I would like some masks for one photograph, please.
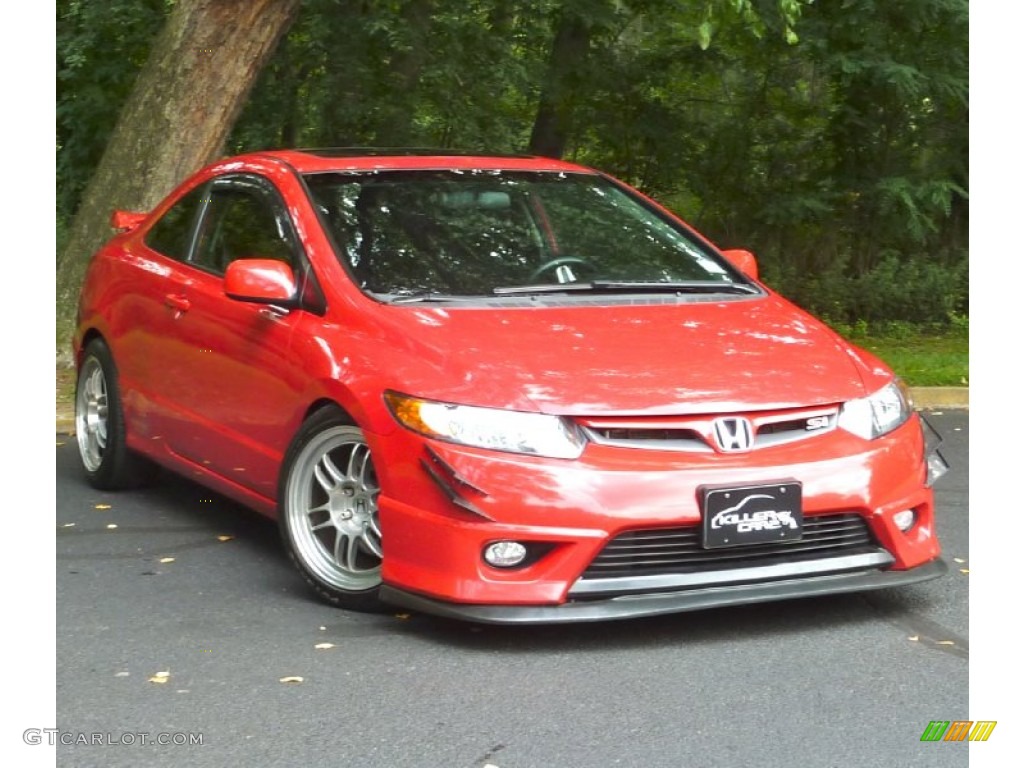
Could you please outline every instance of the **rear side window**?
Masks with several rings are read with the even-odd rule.
[[[148,232],[144,239],[147,246],[170,258],[181,261],[186,260],[191,242],[192,230],[199,208],[207,194],[207,189],[204,185],[190,192],[171,207]]]

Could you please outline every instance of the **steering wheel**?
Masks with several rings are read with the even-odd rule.
[[[550,260],[542,264],[533,271],[529,277],[529,281],[536,281],[546,272],[556,269],[561,266],[576,265],[585,267],[592,272],[597,271],[593,264],[582,258],[574,256],[562,256]]]

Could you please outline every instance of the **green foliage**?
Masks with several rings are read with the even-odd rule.
[[[954,313],[949,317],[949,333],[954,336],[965,339],[969,339],[969,318],[966,314]]]
[[[676,210],[722,247],[747,247],[757,252],[766,281],[812,311],[841,323],[907,323],[949,326],[967,315],[968,147],[967,0],[703,0],[681,4],[667,0],[464,0],[305,0],[298,19],[265,69],[225,149],[230,152],[276,146],[436,146],[500,152],[522,152],[529,144],[544,95],[556,87],[568,129],[565,156],[620,176]],[[168,0],[58,2],[58,184],[61,211],[71,213],[167,7]],[[587,48],[561,76],[549,66],[559,25],[568,17],[582,30]]]
[[[57,140],[57,208],[62,215],[70,216],[76,208],[82,192],[101,156],[120,109],[131,89],[137,74],[146,61],[150,45],[159,31],[172,4],[169,0],[61,0],[57,4],[57,88],[56,118]]]
[[[889,253],[877,264],[863,274],[851,275],[840,260],[808,275],[790,266],[778,267],[766,272],[765,279],[782,293],[811,312],[834,322],[851,325],[861,322],[878,326],[888,323],[904,323],[916,326],[952,326],[955,318],[965,316],[967,311],[968,267],[966,258],[950,266],[921,257],[902,260],[896,253]]]

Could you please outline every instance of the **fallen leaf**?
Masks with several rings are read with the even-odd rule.
[[[942,641],[936,641],[938,642],[936,644],[940,645],[949,646],[955,645],[955,641],[944,640]]]
[[[965,574],[969,574],[969,569],[964,568],[960,568],[962,569],[959,569],[961,573]]]
[[[114,529],[118,528],[118,525],[116,524],[109,524],[105,527],[108,529]]]
[[[956,563],[960,564],[965,562],[964,558],[954,557],[953,559],[955,563]]]
[[[160,684],[164,684],[168,682],[170,675],[169,671],[162,671],[156,673],[147,680],[153,683]]]
[[[909,635],[908,640],[915,642],[919,641],[919,636],[917,635],[913,635],[915,636],[910,636]]]
[[[335,644],[327,642],[319,643],[315,645],[315,649],[322,650],[329,649],[335,647]]]
[[[230,535],[220,535],[217,537],[218,541],[224,542],[232,540],[234,537]]]
[[[112,509],[111,505],[107,504],[97,504],[93,507],[98,510],[103,510]]]
[[[160,563],[170,563],[175,561],[175,557],[164,557],[159,560]]]
[[[279,682],[284,683],[300,683],[304,682],[304,678],[300,676],[288,676],[280,678]]]

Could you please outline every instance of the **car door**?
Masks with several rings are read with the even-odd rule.
[[[163,351],[167,372],[162,389],[167,405],[166,446],[176,455],[272,499],[275,494],[278,468],[305,391],[302,365],[292,345],[292,337],[305,316],[305,310],[292,310],[234,300],[225,296],[223,276],[229,263],[240,258],[270,258],[287,262],[299,277],[309,275],[303,251],[283,200],[271,182],[259,176],[244,174],[218,178],[210,185],[188,262],[189,280],[178,284],[179,292],[168,297],[175,306],[175,343]]]

